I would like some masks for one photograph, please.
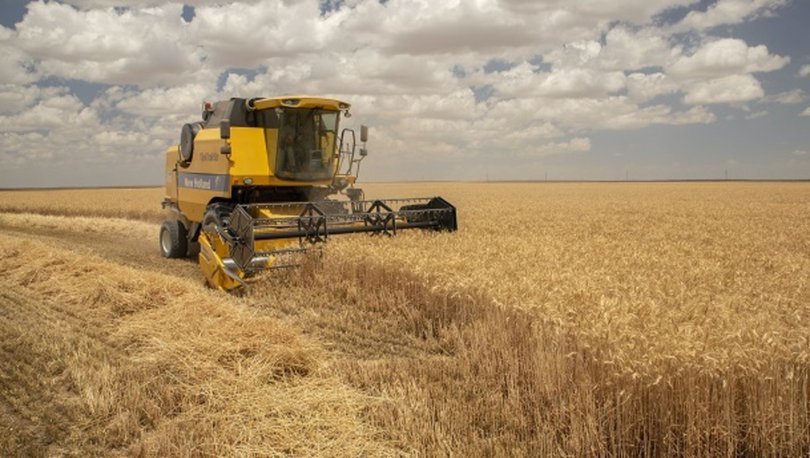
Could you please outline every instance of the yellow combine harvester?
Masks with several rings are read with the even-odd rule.
[[[264,269],[285,266],[281,258],[306,250],[309,244],[326,241],[329,235],[363,232],[393,235],[399,230],[414,228],[456,231],[456,208],[440,197],[409,199],[364,200],[362,189],[354,187],[361,162],[366,155],[367,127],[361,126],[361,148],[357,151],[355,132],[345,128],[338,134],[341,115],[349,117],[350,104],[338,100],[304,96],[271,98],[233,99],[203,105],[203,120],[182,126],[180,144],[168,149],[166,155],[166,197],[162,203],[173,215],[161,225],[160,244],[163,256],[173,258],[187,256],[195,243],[199,243],[199,263],[209,285],[222,290],[231,290],[244,285],[245,279]]]

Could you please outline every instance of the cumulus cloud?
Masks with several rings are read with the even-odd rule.
[[[708,7],[706,11],[691,11],[676,25],[675,29],[680,31],[692,29],[702,30],[718,26],[739,23],[757,16],[771,14],[778,8],[787,4],[789,0],[720,0]]]
[[[789,57],[784,57],[770,54],[766,46],[762,45],[750,47],[742,40],[729,38],[716,40],[705,44],[691,55],[681,57],[668,67],[668,74],[681,79],[698,78],[714,78],[744,73],[767,72],[780,69],[790,61]]]
[[[556,70],[549,72],[540,72],[529,63],[523,63],[516,67],[498,74],[494,82],[493,86],[499,94],[509,97],[530,96],[537,96],[555,98],[583,98],[604,96],[625,89],[625,78],[623,72],[600,72],[583,68],[569,68]]]
[[[14,32],[7,28],[0,26],[0,58],[4,64],[0,68],[0,84],[23,84],[33,82],[37,77],[33,69],[33,61],[26,54],[15,46],[14,39]]]
[[[234,3],[196,8],[194,19],[189,26],[187,41],[197,44],[206,50],[206,56],[215,64],[243,67],[252,67],[260,64],[266,59],[278,57],[294,58],[300,54],[318,52],[328,48],[337,39],[336,20],[323,20],[320,16],[319,4],[313,1],[299,2],[275,2],[263,1],[255,3]]]
[[[804,91],[800,89],[794,89],[796,90],[787,91],[775,94],[770,95],[765,97],[763,101],[768,102],[776,103],[786,105],[790,105],[799,104],[806,100],[806,95]]]
[[[657,67],[664,66],[681,53],[681,46],[670,43],[667,37],[658,30],[650,28],[635,30],[622,25],[618,25],[607,32],[604,38],[604,44],[595,39],[584,41],[570,42],[548,53],[543,59],[556,66],[565,67],[579,67],[584,66],[589,68],[609,71],[614,70],[635,70],[647,67]]]
[[[804,65],[800,68],[799,72],[799,76],[802,77],[810,77],[810,65]]]
[[[32,159],[67,160],[65,149],[72,150],[75,157],[117,162],[117,156],[157,160],[167,145],[176,142],[181,124],[198,118],[202,100],[294,93],[322,94],[351,101],[356,116],[344,125],[363,122],[374,127],[374,144],[382,164],[397,168],[415,161],[433,162],[438,157],[466,164],[471,156],[496,154],[516,160],[591,150],[590,134],[597,131],[639,129],[652,125],[706,124],[717,121],[714,104],[739,104],[763,98],[764,92],[756,75],[784,68],[790,58],[771,53],[765,45],[752,46],[738,38],[716,38],[705,31],[717,25],[737,23],[777,10],[782,0],[721,0],[704,11],[692,11],[673,27],[656,26],[656,16],[675,7],[695,8],[695,0],[618,0],[610,2],[566,2],[559,0],[481,0],[476,2],[404,0],[353,0],[338,2],[257,0],[187,0],[196,10],[192,22],[182,19],[183,4],[152,0],[69,0],[62,2],[29,2],[25,17],[12,29],[0,27],[0,151],[11,151],[36,138]],[[69,87],[72,81],[101,83],[104,89],[86,104]],[[762,100],[775,103],[802,103],[804,91],[787,89]],[[19,156],[3,153],[0,164],[19,164]],[[676,33],[701,30],[687,38]],[[808,65],[799,74],[810,76]]]
[[[2,84],[0,87],[0,114],[11,114],[18,113],[30,108],[38,101],[55,95],[67,93],[68,89],[64,87],[55,87],[43,88],[33,85]]]
[[[809,107],[803,111],[800,115],[801,116],[810,117],[810,107]]]
[[[769,114],[766,110],[763,110],[755,112],[749,114],[745,116],[745,119],[751,120],[763,118],[768,116]]]
[[[679,89],[679,85],[667,75],[660,72],[650,74],[640,73],[632,73],[628,75],[626,80],[629,96],[637,102],[643,102],[654,98],[660,95],[674,93]]]
[[[210,93],[210,88],[200,84],[190,84],[169,88],[154,88],[125,95],[115,103],[115,107],[126,113],[147,117],[155,117],[176,114],[187,114],[201,111],[201,103]]]
[[[701,81],[691,84],[686,87],[686,93],[683,99],[684,103],[692,105],[699,105],[725,103],[740,103],[758,99],[764,96],[764,92],[758,80],[750,75],[732,75],[724,77],[705,81]]]
[[[580,152],[586,152],[591,150],[591,142],[589,138],[584,138],[578,137],[566,142],[548,143],[534,146],[518,152],[518,156],[524,158],[540,157],[558,154]]]
[[[130,9],[123,11],[111,9],[80,11],[68,5],[52,2],[33,2],[28,5],[28,12],[17,26],[13,41],[18,48],[37,60],[37,68],[40,74],[88,81],[145,86],[164,84],[174,84],[187,79],[198,78],[202,66],[200,50],[182,39],[185,26],[180,17],[182,6],[178,4],[142,9]]]

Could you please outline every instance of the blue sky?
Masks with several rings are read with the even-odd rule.
[[[572,2],[560,0],[480,0],[473,2],[397,0],[350,0],[338,2],[249,0],[229,3],[201,0],[178,3],[127,0],[5,1],[0,5],[0,163],[0,187],[162,184],[164,150],[178,141],[181,124],[198,119],[202,100],[303,93],[331,95],[354,103],[351,125],[371,125],[370,155],[362,170],[364,180],[451,179],[619,179],[810,178],[810,42],[805,25],[810,23],[810,2],[795,0],[617,0],[610,2]]]

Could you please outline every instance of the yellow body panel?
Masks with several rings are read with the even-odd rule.
[[[178,205],[181,211],[188,220],[194,222],[202,222],[206,210],[212,199],[217,197],[226,198],[230,198],[230,191],[226,192],[217,192],[201,189],[192,189],[180,187],[178,192],[179,198]]]
[[[225,143],[219,136],[219,129],[210,128],[199,131],[195,137],[192,161],[188,164],[178,163],[177,168],[177,203],[180,210],[187,219],[193,222],[201,222],[209,202],[215,198],[231,198],[230,187],[227,183],[227,176],[230,165],[227,157],[220,153],[220,149]]]
[[[241,184],[243,178],[250,177],[256,180],[262,177],[269,177],[273,174],[269,163],[275,163],[275,148],[276,140],[275,129],[266,129],[266,131],[273,132],[269,136],[272,142],[266,142],[266,134],[265,129],[249,127],[233,127],[231,131],[230,143],[232,150],[230,161],[229,173],[234,184]]]
[[[226,145],[226,141],[220,138],[220,130],[217,128],[202,129],[196,136],[194,143],[194,151],[191,163],[186,167],[182,168],[182,171],[193,173],[227,174],[230,166],[229,160],[227,156],[220,153],[221,147]]]
[[[232,186],[241,186],[246,184],[244,179],[249,179],[252,186],[330,186],[333,179],[306,181],[298,181],[281,179],[273,175],[277,157],[277,144],[278,130],[252,127],[232,127],[230,140],[221,140],[219,128],[201,129],[195,137],[193,157],[189,164],[180,163],[179,147],[168,148],[166,155],[166,187],[167,197],[176,202],[183,215],[191,222],[201,222],[207,207],[213,199],[230,199]],[[322,146],[325,151],[333,151],[335,137],[331,132]],[[228,155],[220,153],[222,147],[230,144],[232,154]],[[331,159],[325,155],[324,164]]]
[[[166,198],[173,200],[177,200],[177,167],[180,156],[179,155],[179,147],[174,146],[167,149],[166,153],[165,176],[165,190]]]
[[[212,242],[206,233],[201,233],[199,238],[200,250],[198,257],[199,264],[209,286],[224,291],[229,291],[237,288],[243,285],[240,276],[232,272],[228,271],[224,264],[223,259],[228,253],[220,254],[221,248],[225,246],[222,243]]]

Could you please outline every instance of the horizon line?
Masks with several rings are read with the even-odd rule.
[[[787,179],[773,178],[746,178],[732,179],[713,178],[709,179],[632,179],[628,180],[584,179],[567,179],[558,180],[536,179],[492,180],[444,180],[440,179],[432,180],[384,180],[363,182],[369,184],[423,183],[476,183],[485,184],[490,183],[494,184],[503,183],[567,183],[571,184],[582,183],[604,183],[608,184],[633,183],[727,183],[744,182],[765,183],[769,182],[780,183],[793,183],[810,182],[808,178]],[[123,185],[55,186],[7,187],[0,187],[0,191],[53,190],[111,189],[137,189],[162,188],[163,184],[144,184],[142,185]]]

